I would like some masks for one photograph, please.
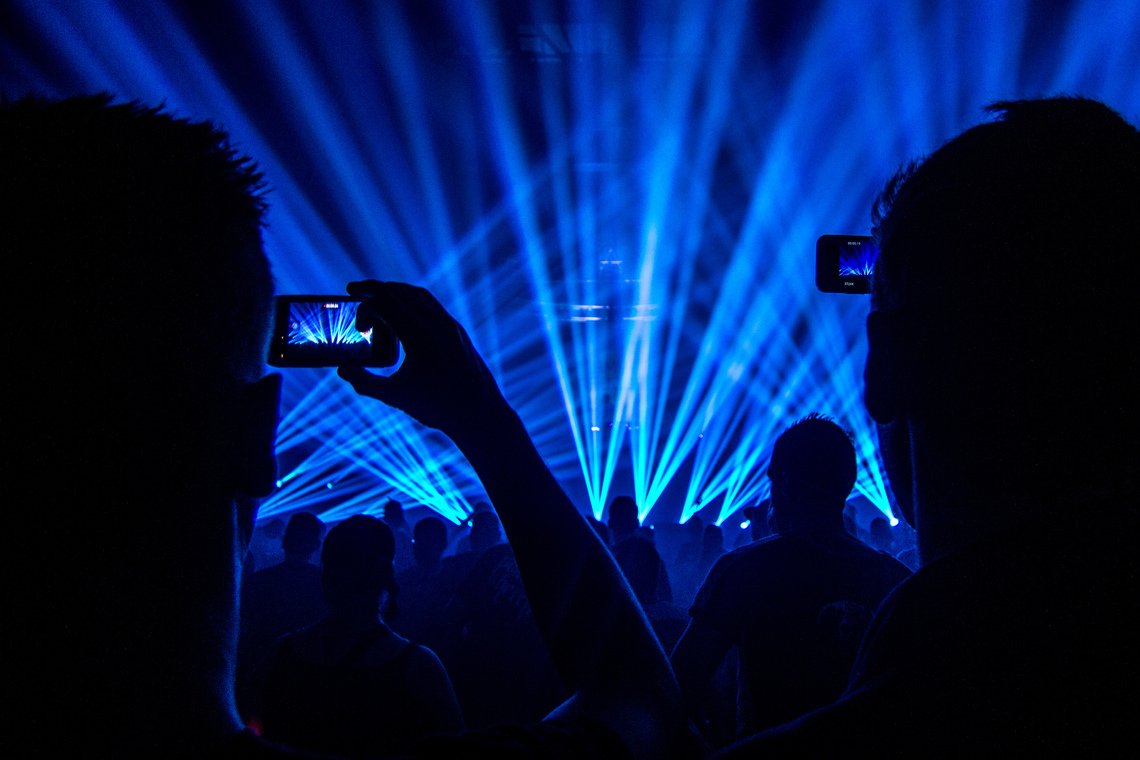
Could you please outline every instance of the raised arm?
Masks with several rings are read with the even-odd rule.
[[[687,722],[682,716],[679,690],[666,658],[634,596],[609,553],[561,489],[535,449],[520,419],[503,397],[495,381],[463,330],[427,290],[403,284],[369,281],[349,284],[349,294],[370,298],[360,307],[360,320],[379,316],[394,329],[407,354],[403,366],[392,377],[379,377],[359,368],[342,368],[338,371],[359,393],[376,398],[449,435],[473,466],[494,506],[511,543],[540,632],[572,696],[553,713],[559,716],[588,716],[615,729],[636,757],[661,758],[680,755],[688,745]]]

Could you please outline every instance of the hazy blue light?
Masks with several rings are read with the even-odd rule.
[[[819,1],[800,14],[775,12],[790,5],[726,0],[604,4],[570,1],[561,20],[551,4],[417,0],[346,4],[275,0],[203,0],[199,3],[14,0],[0,19],[0,85],[9,97],[33,88],[48,96],[105,90],[225,124],[239,149],[257,157],[273,189],[266,241],[280,293],[342,293],[345,282],[368,277],[424,284],[462,321],[559,480],[595,516],[619,492],[635,496],[643,519],[685,521],[701,510],[716,523],[768,495],[764,472],[774,439],[809,411],[832,415],[854,432],[859,461],[856,491],[891,516],[873,425],[861,404],[866,297],[821,294],[814,288],[814,242],[819,233],[867,233],[870,201],[895,168],[982,119],[982,105],[997,100],[1069,91],[1103,99],[1135,123],[1140,115],[1140,4],[1129,0],[1037,4],[1023,0]],[[466,462],[446,439],[378,403],[357,397],[328,370],[287,370],[280,433],[281,487],[262,507],[265,515],[312,508],[327,521],[378,508],[386,498],[428,506],[456,522],[486,497]]]

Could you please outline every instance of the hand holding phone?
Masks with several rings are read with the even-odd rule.
[[[458,443],[457,436],[481,434],[480,428],[495,421],[498,415],[510,411],[491,373],[472,344],[466,332],[427,290],[403,283],[364,281],[349,283],[348,290],[353,296],[365,299],[358,309],[357,324],[362,330],[381,322],[388,324],[399,336],[404,349],[404,360],[399,370],[387,377],[370,373],[360,365],[339,367],[338,374],[351,383],[356,391],[402,410],[424,424],[442,431]]]

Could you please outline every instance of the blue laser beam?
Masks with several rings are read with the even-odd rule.
[[[817,293],[811,268],[814,240],[822,231],[866,232],[868,206],[883,181],[906,159],[928,151],[979,118],[982,105],[997,100],[1068,91],[1102,99],[1135,122],[1140,111],[1140,5],[1130,0],[1088,0],[1032,6],[1020,0],[818,2],[808,14],[780,14],[775,3],[677,1],[626,4],[412,0],[369,4],[316,4],[290,0],[50,3],[14,0],[0,25],[0,87],[11,97],[32,88],[51,96],[104,89],[226,125],[239,149],[256,157],[274,189],[265,240],[281,293],[340,293],[346,281],[370,277],[424,284],[463,323],[558,479],[598,518],[613,494],[632,493],[643,519],[684,521],[699,513],[718,523],[767,494],[766,466],[773,440],[789,423],[813,410],[834,416],[853,431],[860,468],[855,491],[891,517],[890,498],[873,425],[860,404],[866,298]],[[332,520],[392,498],[425,504],[455,522],[486,496],[454,445],[394,411],[355,395],[327,370],[295,369],[286,374],[278,442],[283,485],[262,507],[267,516],[306,507]]]

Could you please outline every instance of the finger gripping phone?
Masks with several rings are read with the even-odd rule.
[[[268,359],[270,365],[278,367],[321,367],[344,366],[387,367],[396,364],[398,357],[398,343],[395,335],[381,319],[372,319],[373,324],[362,331],[357,328],[357,310],[363,299],[347,296],[304,295],[277,296],[275,318]]]
[[[871,237],[856,235],[823,235],[818,238],[816,249],[816,286],[821,292],[863,294],[871,293],[871,276],[878,252]]]

